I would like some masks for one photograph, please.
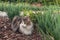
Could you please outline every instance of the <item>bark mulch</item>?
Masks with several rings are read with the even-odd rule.
[[[40,35],[36,30],[35,28],[33,32],[32,35],[28,35],[28,36],[21,33],[17,32],[16,33],[11,30],[11,22],[9,18],[0,18],[0,40],[41,40],[41,36]]]

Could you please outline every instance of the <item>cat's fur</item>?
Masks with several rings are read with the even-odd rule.
[[[20,20],[19,16],[15,16],[12,21],[11,26],[12,30],[15,32],[18,30],[20,22]]]
[[[28,35],[32,34],[33,28],[33,24],[29,17],[24,17],[20,25],[19,29],[23,34]]]
[[[26,35],[28,35],[32,34],[33,28],[33,24],[29,17],[25,16],[25,17],[18,18],[20,17],[16,16],[13,18],[12,25],[12,29],[15,33],[16,32],[18,28],[18,31]],[[18,20],[19,20],[19,21],[18,22]],[[17,24],[17,25],[16,26],[16,24]]]

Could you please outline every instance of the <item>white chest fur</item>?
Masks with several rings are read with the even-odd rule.
[[[19,31],[21,31],[23,34],[28,35],[32,34],[33,29],[33,25],[32,21],[30,25],[23,24],[25,23],[23,22],[20,24]]]

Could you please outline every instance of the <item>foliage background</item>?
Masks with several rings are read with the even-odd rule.
[[[18,2],[22,2],[33,3],[37,3],[48,4],[46,5],[51,4],[60,4],[60,0],[0,0],[0,1],[9,2],[7,1],[12,2],[16,2],[14,3]]]
[[[21,16],[19,14],[22,10],[25,14],[26,12],[29,13],[32,20],[35,23],[37,24],[38,30],[39,32],[41,32],[43,36],[43,38],[46,38],[46,40],[51,40],[50,38],[52,37],[52,38],[54,38],[55,40],[60,40],[60,31],[59,30],[60,30],[60,5],[59,4],[60,4],[60,0],[0,0],[0,11],[4,11],[8,13],[9,17],[12,19],[15,15]],[[42,3],[42,5],[45,5],[41,7],[31,6],[31,3]],[[36,13],[34,14],[33,11],[36,11]],[[45,40],[45,39],[42,39]],[[39,11],[37,12],[37,11]],[[52,36],[50,37],[50,36]],[[24,2],[24,3],[23,3]]]

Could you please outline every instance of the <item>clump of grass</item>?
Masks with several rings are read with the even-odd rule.
[[[5,2],[6,3],[1,2],[0,5],[0,11],[6,11],[11,19],[15,16],[13,15],[19,15],[19,12],[25,10],[40,10],[40,8],[34,6],[34,7],[29,4],[25,3],[15,3],[17,4],[13,3]]]
[[[41,11],[46,10],[46,11],[50,9],[52,9],[52,8],[54,6],[47,6],[49,7],[45,6],[39,7],[29,5],[31,4],[23,3],[14,3],[4,2],[6,3],[1,2],[0,5],[0,11],[6,11],[11,19],[15,16],[13,15],[19,15],[19,12],[25,10],[30,10],[39,11],[37,10]],[[53,9],[56,9],[56,8],[59,9],[59,8],[57,8],[57,7],[57,6],[54,8]]]
[[[57,14],[53,13],[52,9],[51,11],[46,11],[48,12],[45,11],[43,15],[40,13],[36,14],[35,17],[36,15],[37,24],[38,24],[40,29],[42,29],[45,34],[50,35],[54,38],[56,39],[54,40],[60,40],[60,31],[59,33],[60,25],[60,20],[59,22],[60,18],[59,19],[60,15],[60,14],[56,13]],[[58,36],[57,37],[57,35],[58,35]]]

